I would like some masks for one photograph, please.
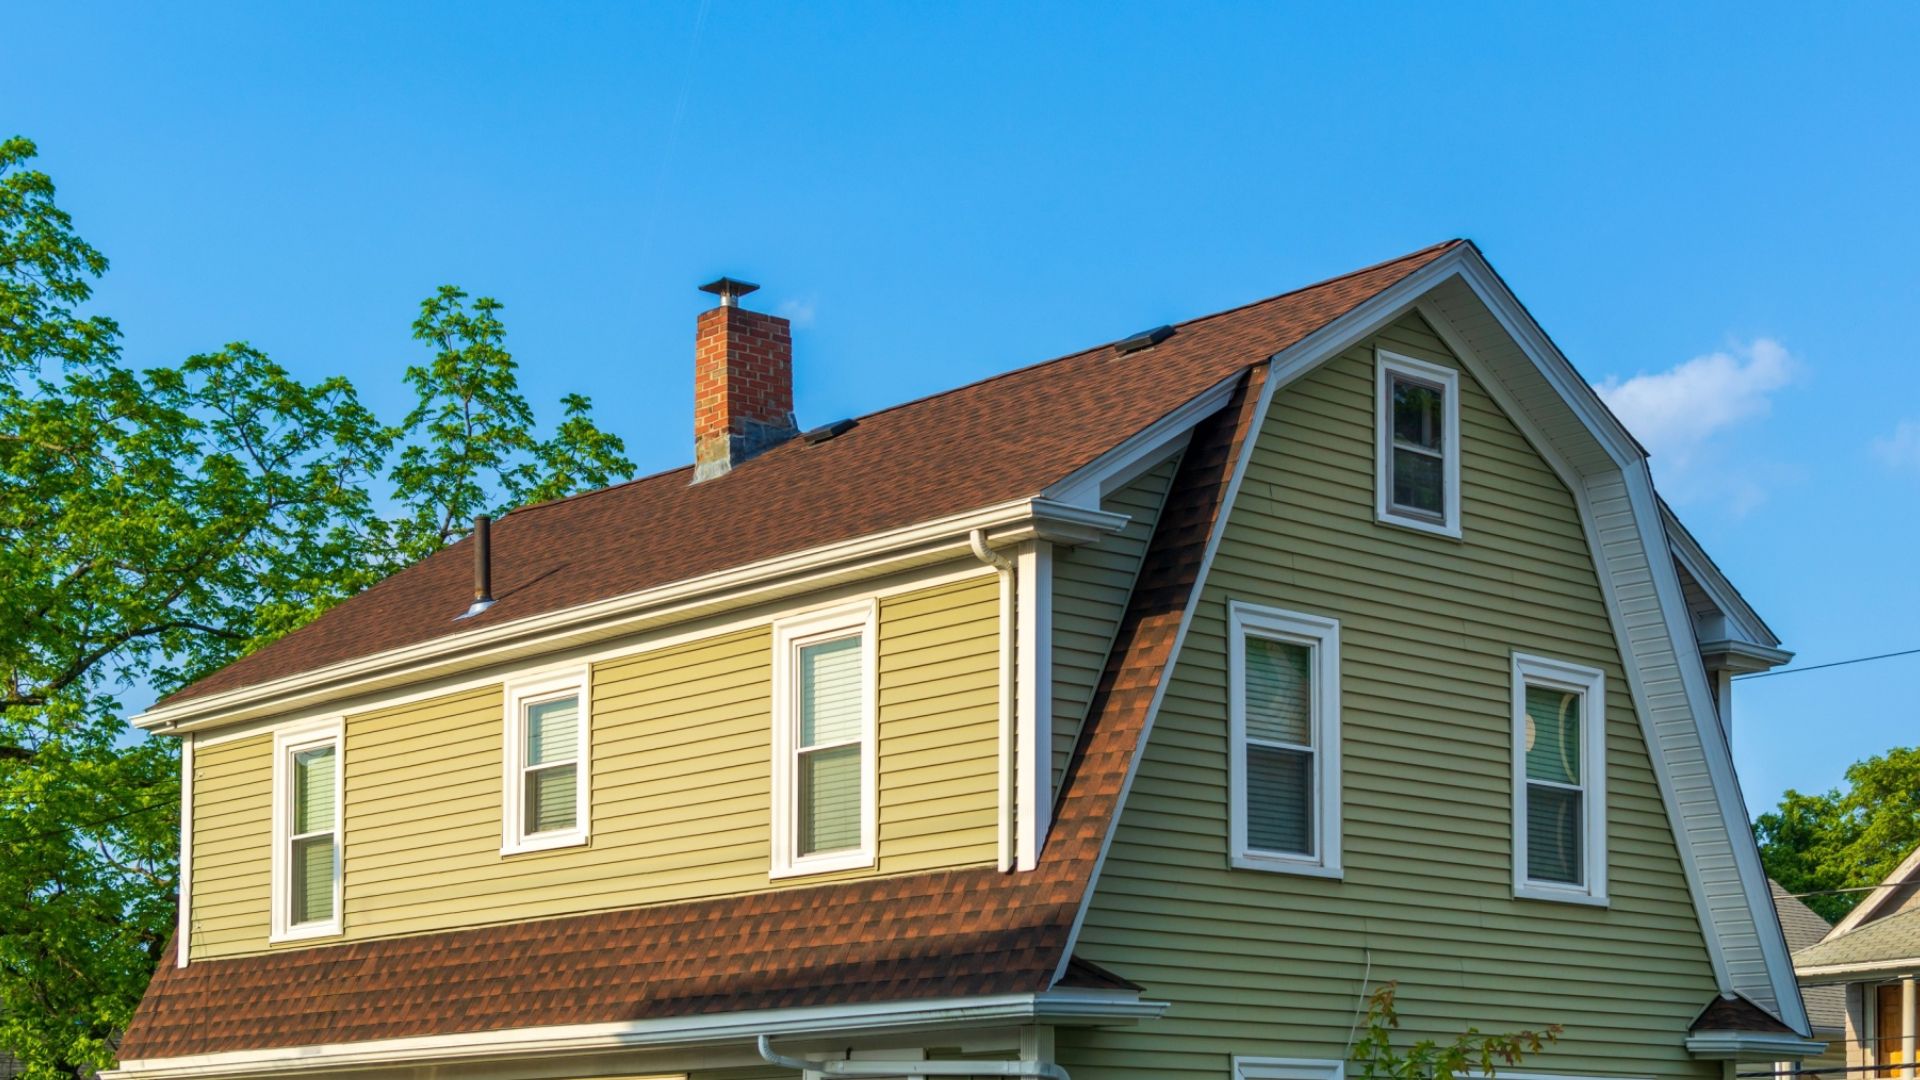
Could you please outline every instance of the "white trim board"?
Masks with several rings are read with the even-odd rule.
[[[538,1058],[605,1051],[751,1044],[757,1036],[838,1036],[963,1029],[1027,1024],[1086,1025],[1130,1024],[1159,1017],[1168,1003],[1139,1000],[1135,994],[1106,991],[1055,989],[1044,993],[908,1002],[880,1002],[861,1005],[799,1007],[583,1025],[538,1027],[122,1061],[118,1068],[101,1075],[118,1080],[292,1075],[352,1068],[452,1065],[513,1057]]]

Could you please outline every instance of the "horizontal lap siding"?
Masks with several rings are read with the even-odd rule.
[[[1432,538],[1373,522],[1373,359],[1371,347],[1355,349],[1279,392],[1249,466],[1092,904],[1079,950],[1173,1003],[1167,1017],[1133,1031],[1061,1032],[1062,1060],[1079,1077],[1226,1077],[1231,1053],[1311,1058],[1343,1057],[1368,959],[1374,984],[1398,979],[1405,1027],[1398,1040],[1563,1023],[1566,1039],[1522,1066],[1529,1071],[1705,1078],[1718,1070],[1690,1059],[1681,1044],[1690,1019],[1715,991],[1711,970],[1572,498],[1482,389],[1462,372],[1463,542]],[[1237,599],[1339,618],[1342,636],[1344,882],[1227,869],[1226,601]],[[1511,899],[1510,654],[1520,650],[1600,667],[1608,680],[1609,909]],[[1387,349],[1458,366],[1417,317],[1407,317],[1380,338]]]
[[[498,685],[347,718],[345,757],[345,931],[351,940],[769,889],[771,630],[763,626],[597,664],[592,685],[592,813],[590,846],[501,857],[503,697]],[[782,885],[988,862],[996,858],[997,583],[991,574],[882,600],[878,646],[879,719],[878,866],[872,870],[797,878]],[[266,948],[270,736],[256,762],[233,768],[231,786],[262,792],[239,816],[259,826],[225,849],[196,847],[196,868],[215,855],[257,872],[257,888],[215,894],[196,888],[196,905],[230,895],[223,935],[196,955],[224,955]],[[198,805],[215,806],[224,781],[205,765]]]
[[[1063,774],[1131,592],[1146,547],[1177,464],[1177,457],[1153,468],[1103,500],[1102,510],[1130,515],[1131,522],[1118,533],[1095,544],[1061,551],[1054,560],[1053,605],[1053,772],[1055,789]]]
[[[270,866],[272,795],[271,781],[273,738],[269,733],[209,746],[196,746],[194,756],[192,844],[193,870],[191,881],[190,956],[215,955],[260,948],[270,932]]]

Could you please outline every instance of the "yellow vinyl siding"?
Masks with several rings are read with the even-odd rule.
[[[1053,782],[1055,790],[1067,764],[1132,589],[1143,556],[1177,464],[1177,457],[1156,466],[1103,500],[1102,510],[1130,515],[1131,521],[1122,531],[1095,544],[1059,551],[1054,560],[1053,601]]]
[[[769,889],[771,631],[762,626],[602,662],[594,667],[592,689],[592,810],[590,846],[501,856],[503,690],[497,685],[346,718],[344,939],[353,940]],[[998,591],[992,574],[882,599],[878,644],[878,860],[874,869],[782,880],[782,888],[872,874],[890,874],[989,862],[996,858]],[[263,800],[256,849],[260,885],[254,892],[205,891],[196,878],[194,901],[257,914],[257,930],[235,929],[193,955],[227,955],[266,948],[267,811]],[[270,784],[270,750],[250,773],[241,769],[227,784]],[[220,795],[218,778],[195,796],[202,807]]]
[[[1147,996],[1173,1002],[1167,1017],[1134,1031],[1060,1032],[1062,1062],[1079,1077],[1223,1078],[1231,1054],[1342,1059],[1369,957],[1373,984],[1398,979],[1405,1027],[1399,1039],[1564,1023],[1565,1041],[1522,1066],[1526,1071],[1706,1078],[1719,1066],[1690,1060],[1682,1044],[1688,1023],[1716,987],[1572,497],[1480,386],[1461,372],[1463,539],[1455,542],[1374,522],[1374,362],[1370,343],[1279,390],[1249,465],[1088,916],[1079,952],[1147,986]],[[1227,869],[1226,604],[1246,600],[1341,620],[1344,881]],[[1608,908],[1514,900],[1511,896],[1510,655],[1520,650],[1599,667],[1607,675]],[[1424,360],[1459,366],[1416,315],[1384,332],[1380,345]]]
[[[197,746],[194,755],[194,814],[192,824],[191,956],[214,955],[259,948],[270,934],[271,831],[273,735],[262,734],[208,746]]]

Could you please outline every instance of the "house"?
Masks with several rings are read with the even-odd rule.
[[[792,416],[793,344],[787,322],[745,306],[752,286],[723,278],[696,328],[694,465],[511,514],[151,708],[138,723],[183,746],[181,927],[125,1039],[117,1077],[775,1077],[836,1075],[1319,1080],[1341,1077],[1367,989],[1396,980],[1407,1038],[1564,1024],[1565,1039],[1527,1062],[1528,1075],[1701,1078],[1817,1052],[1741,802],[1727,744],[1725,673],[1788,656],[1655,495],[1643,454],[1471,243],[1456,240],[1283,295],[804,432]]]
[[[1799,1070],[1830,1080],[1843,1080],[1849,1066],[1846,993],[1841,986],[1833,984],[1802,984],[1802,994],[1814,1038],[1827,1044],[1824,1053],[1799,1061]],[[1783,887],[1769,878],[1769,885],[1788,947],[1797,952],[1819,943],[1831,931],[1831,924]]]
[[[1820,940],[1794,950],[1795,969],[1809,997],[1820,992],[1843,994],[1845,1064],[1864,1076],[1912,1076],[1917,1034],[1915,980],[1920,974],[1920,850],[1914,851]]]

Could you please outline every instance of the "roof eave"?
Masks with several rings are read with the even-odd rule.
[[[1128,991],[1058,988],[1043,992],[923,1001],[887,1001],[848,1005],[799,1007],[556,1027],[525,1028],[129,1060],[102,1076],[111,1080],[174,1080],[180,1078],[288,1076],[380,1067],[475,1066],[479,1062],[636,1051],[664,1051],[750,1045],[760,1035],[793,1039],[816,1037],[850,1038],[1040,1024],[1059,1026],[1109,1026],[1134,1024],[1160,1017],[1169,1006]],[[628,1059],[629,1068],[651,1067]]]
[[[254,718],[296,707],[306,708],[386,685],[402,674],[409,682],[474,669],[535,648],[552,649],[608,637],[666,618],[690,617],[717,604],[743,604],[805,586],[870,577],[968,555],[970,534],[982,530],[993,547],[1037,538],[1064,544],[1084,544],[1121,530],[1130,517],[1037,496],[990,506],[844,542],[811,549],[622,596],[459,633],[224,692],[161,703],[132,719],[134,726],[155,734],[178,734]]]
[[[1684,1043],[1691,1056],[1707,1060],[1754,1061],[1774,1061],[1815,1056],[1826,1050],[1827,1043],[1788,1033],[1766,1033],[1730,1030],[1705,1030],[1689,1035]]]

